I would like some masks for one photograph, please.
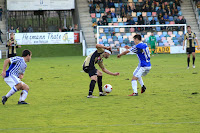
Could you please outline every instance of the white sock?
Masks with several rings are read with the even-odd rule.
[[[7,99],[8,98],[14,94],[16,91],[17,93],[17,90],[15,86],[12,88],[11,89],[6,95]]]
[[[19,101],[22,102],[20,101],[25,101],[26,97],[27,99],[28,92],[26,90],[22,90]]]
[[[142,77],[139,77],[138,80],[142,88],[143,84],[144,85]]]
[[[132,83],[133,92],[136,93],[137,93],[137,80],[132,80],[131,84]]]

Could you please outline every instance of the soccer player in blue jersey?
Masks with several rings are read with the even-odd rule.
[[[141,35],[137,34],[133,37],[134,39],[134,43],[136,44],[132,47],[130,47],[126,45],[125,48],[128,49],[117,56],[119,58],[123,55],[125,55],[131,51],[135,53],[137,53],[136,54],[138,58],[139,62],[138,66],[133,73],[132,82],[133,94],[129,95],[130,96],[138,96],[137,87],[137,80],[138,80],[141,86],[141,93],[144,93],[146,89],[143,82],[142,77],[143,76],[147,75],[147,72],[148,74],[151,68],[150,58],[150,54],[149,49],[147,45],[141,41]]]
[[[9,58],[4,61],[3,69],[2,74],[1,74],[4,79],[4,80],[11,88],[11,90],[6,94],[7,95],[2,97],[2,104],[4,105],[8,98],[14,94],[16,92],[22,90],[18,104],[29,104],[25,102],[25,100],[28,94],[29,88],[29,86],[20,80],[23,78],[25,70],[27,66],[26,62],[29,62],[31,59],[32,54],[30,50],[24,50],[21,57],[18,56]],[[7,67],[10,62],[11,64],[7,71],[6,72],[6,67]]]

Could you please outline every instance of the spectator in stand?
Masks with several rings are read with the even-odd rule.
[[[101,17],[97,23],[98,26],[101,26],[103,22],[102,23]]]
[[[163,17],[161,17],[160,24],[165,24],[165,21]]]
[[[95,8],[93,4],[92,3],[89,11],[91,13],[95,13]]]
[[[19,33],[19,27],[17,27],[16,32],[17,33]]]
[[[124,8],[122,8],[120,16],[123,18],[126,13]]]
[[[109,7],[110,8],[115,8],[113,0],[110,0]]]
[[[2,37],[1,39],[1,34],[3,34],[3,33],[0,28],[0,40],[2,43],[3,45]]]
[[[107,20],[107,16],[106,11],[102,17],[103,21],[106,20]]]
[[[99,13],[100,11],[100,6],[97,4],[95,9],[96,13]]]
[[[107,20],[104,20],[103,23],[103,25],[108,25],[108,24]]]
[[[129,18],[128,17],[127,24],[128,25],[135,25],[135,21],[133,19]]]
[[[112,9],[111,14],[111,18],[116,18],[116,15],[114,11]]]
[[[175,19],[175,24],[180,24],[180,20],[178,16],[176,20]]]
[[[185,20],[184,15],[180,21],[180,24],[186,24],[186,18]]]
[[[162,15],[163,11],[160,6],[157,11],[156,10],[157,14],[160,14],[161,13]]]
[[[109,0],[105,0],[104,4],[104,8],[106,8],[109,4],[110,3]]]
[[[163,16],[162,17],[162,13],[161,13],[159,14],[158,15],[158,20],[160,21]]]
[[[165,15],[164,14],[163,18],[165,21],[169,21],[169,17],[166,12]]]
[[[154,20],[154,16],[150,22],[151,25],[155,25],[156,23],[155,18]]]
[[[138,25],[144,25],[144,21],[142,17],[140,17],[138,21]],[[143,28],[141,27],[138,29],[141,31],[143,31]]]
[[[155,10],[155,6],[153,2],[150,7],[149,6],[150,12],[154,12]]]
[[[93,28],[97,28],[97,23],[95,21],[92,25]]]
[[[10,36],[10,38],[7,43],[6,47],[8,47],[8,58],[16,56],[16,48],[21,48],[21,46],[19,46],[18,47],[17,42],[14,38],[14,33],[11,33]]]
[[[0,7],[0,21],[2,21],[2,16],[3,10],[1,6]]]
[[[133,12],[137,12],[136,11],[135,3],[133,3],[131,7],[131,11]]]
[[[9,33],[16,33],[15,29],[14,29],[12,25],[11,28],[9,31]]]
[[[28,32],[33,32],[33,27],[32,29],[31,25],[29,25],[28,30]]]
[[[70,24],[69,29],[69,31],[72,32],[75,30],[73,28]]]
[[[142,7],[142,11],[144,12],[148,12],[149,10],[149,6],[150,5],[146,4]]]
[[[178,16],[178,10],[176,9],[174,9],[174,16]]]
[[[149,25],[150,23],[149,19],[147,18],[149,17],[145,17],[144,20],[144,25]],[[148,28],[147,27],[147,29],[148,29]]]
[[[63,32],[67,32],[67,27],[63,26],[62,31]]]
[[[27,32],[27,30],[25,26],[22,31],[23,32]]]

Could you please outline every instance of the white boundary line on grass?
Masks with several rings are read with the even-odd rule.
[[[0,131],[15,130],[28,130],[39,129],[43,129],[47,128],[45,129],[60,128],[76,128],[91,127],[116,127],[125,126],[129,126],[140,125],[138,126],[145,125],[164,125],[179,124],[195,124],[200,123],[200,121],[194,121],[192,122],[176,122],[172,123],[174,122],[170,123],[143,123],[127,124],[122,124],[106,125],[74,125],[62,126],[58,127],[60,126],[54,126],[42,127],[38,127],[22,128],[6,128],[4,129],[0,128]]]

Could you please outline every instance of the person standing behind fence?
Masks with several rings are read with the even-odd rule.
[[[2,37],[1,39],[1,34],[3,34],[3,33],[0,28],[0,40],[2,43],[3,45]]]
[[[16,33],[16,31],[13,27],[12,25],[9,31],[9,33]]]
[[[8,58],[15,57],[16,55],[16,48],[21,48],[21,46],[19,46],[18,47],[17,42],[14,38],[14,34],[12,32],[10,35],[10,38],[7,43],[6,47],[8,47]]]
[[[2,16],[3,10],[1,6],[0,7],[0,21],[2,21]]]
[[[31,25],[29,25],[28,30],[28,32],[33,32],[33,27],[32,29]]]

